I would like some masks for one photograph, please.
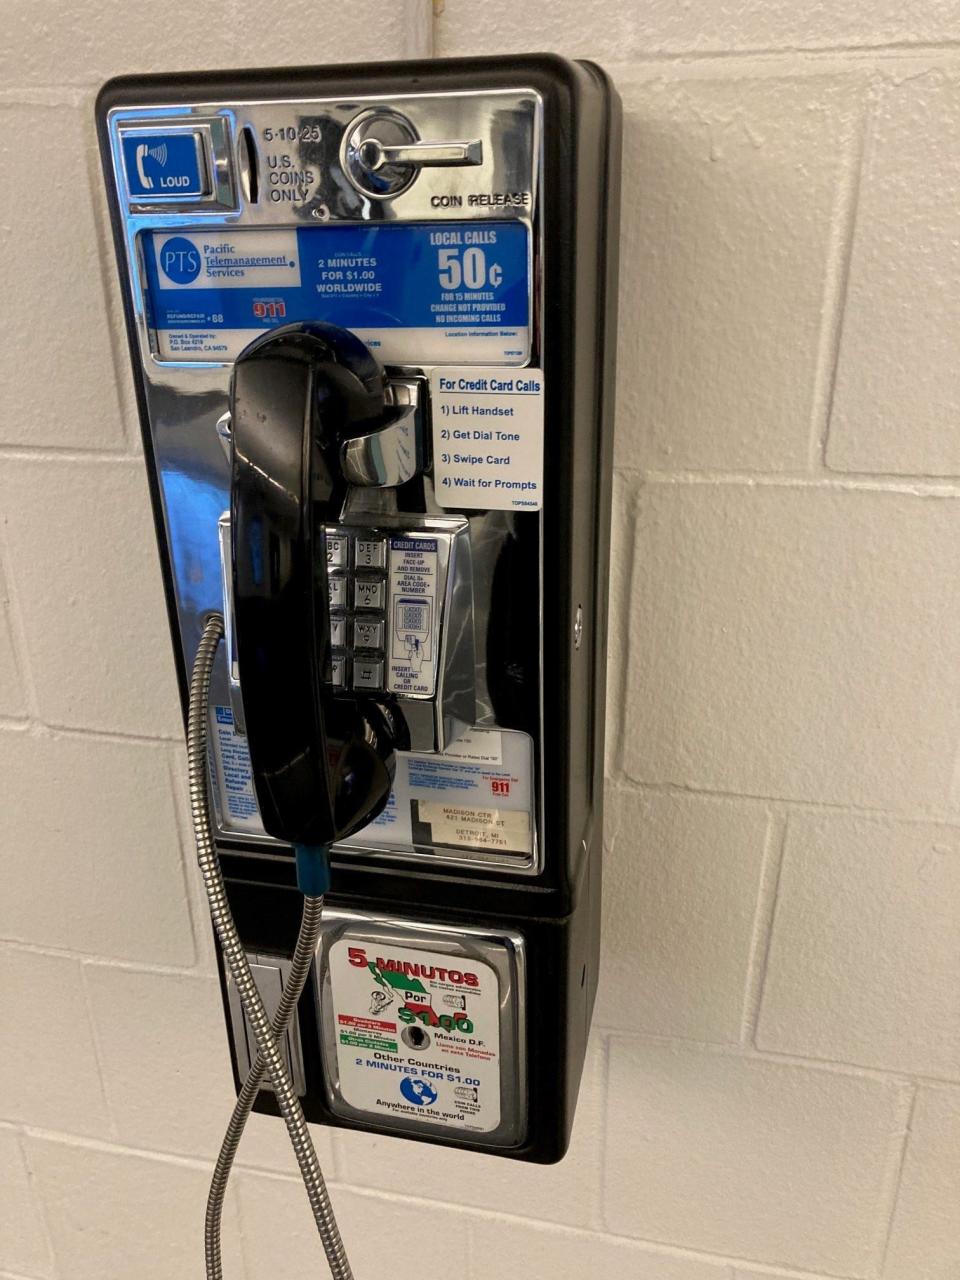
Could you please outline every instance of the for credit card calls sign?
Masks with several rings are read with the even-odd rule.
[[[353,330],[384,362],[426,364],[449,362],[523,365],[530,352],[530,272],[527,228],[519,223],[332,226],[267,230],[241,230],[212,234],[191,232],[149,233],[144,238],[149,315],[159,359],[230,361],[263,331],[296,321],[320,320]]]

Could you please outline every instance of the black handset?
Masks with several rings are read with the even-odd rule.
[[[339,517],[348,488],[338,460],[343,441],[390,421],[384,373],[365,345],[350,332],[333,325],[314,323],[290,325],[254,341],[236,360],[231,380],[230,404],[233,444],[231,515],[235,642],[255,791],[264,827],[270,835],[294,844],[327,845],[368,824],[385,806],[393,780],[399,714],[374,700],[331,695],[325,676],[331,658],[326,556],[322,545],[324,524]]]

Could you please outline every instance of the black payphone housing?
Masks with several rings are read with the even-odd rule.
[[[598,975],[603,785],[603,736],[617,263],[620,114],[617,93],[594,64],[538,56],[130,78],[111,81],[99,95],[97,117],[173,640],[183,699],[204,616],[223,609],[229,637],[214,677],[210,787],[230,905],[263,992],[280,987],[299,917],[291,843],[272,835],[258,736],[284,724],[283,698],[297,700],[293,667],[253,705],[250,604],[265,575],[236,503],[244,412],[262,388],[261,368],[338,341],[357,342],[356,363],[384,381],[383,421],[401,433],[386,443],[356,427],[338,437],[316,553],[325,557],[315,648],[320,694],[331,724],[351,706],[391,742],[378,759],[395,775],[385,810],[334,844],[326,931],[285,1050],[307,1119],[544,1162],[560,1159],[569,1141]],[[525,425],[500,434],[528,452],[526,481],[483,480],[491,467],[520,476],[510,452],[472,434],[512,418]],[[253,1056],[228,978],[221,975],[238,1085]],[[275,670],[291,616],[273,613],[263,633]],[[273,408],[256,409],[269,453]],[[283,410],[294,424],[303,418],[303,399]],[[487,507],[474,484],[500,491]],[[522,394],[543,410],[527,419]],[[257,1108],[277,1110],[266,1087]],[[471,429],[453,437],[459,413]]]

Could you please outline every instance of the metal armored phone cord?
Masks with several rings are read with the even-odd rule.
[[[222,1280],[221,1237],[222,1211],[229,1178],[246,1123],[261,1084],[266,1069],[262,1057],[258,1054],[244,1081],[221,1146],[209,1191],[206,1209],[204,1238],[206,1274],[207,1280]],[[302,917],[292,961],[272,1023],[273,1033],[281,1044],[311,968],[320,931],[323,897],[305,896]]]
[[[207,784],[207,733],[210,677],[217,648],[223,635],[223,617],[213,613],[206,619],[191,678],[187,738],[189,790],[198,859],[213,921],[225,961],[234,980],[248,1023],[254,1034],[260,1054],[240,1094],[216,1166],[208,1202],[205,1235],[207,1280],[219,1280],[222,1275],[219,1241],[222,1201],[236,1148],[257,1089],[256,1072],[268,1072],[298,1163],[333,1280],[354,1280],[309,1130],[277,1041],[282,1017],[288,1019],[297,1003],[292,983],[287,987],[273,1027],[255,983],[229,907],[210,823]],[[310,856],[300,884],[306,883],[304,914],[296,951],[307,954],[305,934],[316,928],[322,895],[309,893]],[[305,972],[300,980],[301,989],[310,965],[299,957]],[[298,849],[298,874],[302,860]]]

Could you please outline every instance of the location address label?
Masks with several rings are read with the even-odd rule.
[[[525,510],[539,510],[542,506],[544,417],[544,376],[538,369],[511,370],[503,367],[449,366],[435,369],[431,375],[435,491],[438,503],[444,507]]]

